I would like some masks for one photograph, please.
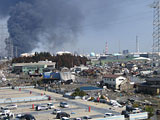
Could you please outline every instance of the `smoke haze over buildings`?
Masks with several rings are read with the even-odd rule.
[[[4,17],[9,15],[8,24],[8,31],[10,35],[10,39],[12,40],[13,44],[17,49],[18,50],[18,54],[26,52],[30,52],[35,49],[40,49],[47,51],[53,51],[58,47],[62,47],[63,43],[74,40],[79,32],[80,32],[79,26],[83,17],[79,9],[74,3],[72,0],[71,1],[61,0],[7,0],[1,0],[0,3],[0,15]]]
[[[67,50],[73,52],[79,50],[86,52],[84,53],[95,51],[102,52],[102,49],[104,49],[104,44],[107,39],[109,46],[109,51],[116,52],[118,51],[118,41],[121,41],[122,48],[131,49],[132,52],[135,48],[133,44],[135,43],[135,36],[139,34],[143,40],[147,38],[148,42],[143,42],[148,45],[141,46],[146,50],[150,47],[152,37],[152,9],[147,6],[154,1],[150,0],[140,0],[142,1],[136,0],[133,1],[129,0],[0,0],[0,18],[8,17],[8,29],[10,37],[19,54],[24,52],[39,51],[45,51],[54,52],[58,50]],[[144,23],[138,19],[145,19],[142,17],[147,17]],[[150,13],[145,12],[148,10],[151,11]],[[144,26],[148,29],[143,30]],[[126,32],[130,32],[130,34],[126,34]],[[124,46],[127,42],[128,46]]]

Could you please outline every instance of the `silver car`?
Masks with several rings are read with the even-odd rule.
[[[10,110],[17,109],[17,105],[15,104],[11,104],[7,105],[5,107],[1,107],[1,109],[9,109]]]
[[[70,106],[65,102],[60,102],[60,107],[67,108]]]
[[[58,109],[54,109],[53,112],[53,114],[56,114],[61,112],[62,111]]]
[[[46,110],[50,109],[46,106],[36,106],[36,110],[38,111],[42,110]]]

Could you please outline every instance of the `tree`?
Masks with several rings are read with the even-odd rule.
[[[151,118],[154,114],[154,110],[152,106],[145,106],[145,111],[148,112],[148,117]]]
[[[12,63],[27,63],[34,62],[43,61],[47,60],[52,61],[57,63],[56,68],[58,69],[62,67],[66,67],[70,68],[74,66],[75,65],[79,66],[79,65],[83,64],[86,65],[86,62],[89,60],[85,57],[76,56],[69,54],[58,55],[54,56],[53,54],[53,56],[48,52],[44,52],[38,53],[36,52],[34,56],[26,57],[22,57],[14,58],[12,61]]]

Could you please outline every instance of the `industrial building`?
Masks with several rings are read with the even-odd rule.
[[[136,91],[142,93],[154,95],[156,94],[160,94],[160,77],[150,77],[152,78],[148,78],[147,77],[146,82],[142,83],[137,85]]]
[[[75,80],[75,75],[73,74],[69,71],[63,71],[59,72],[44,72],[43,75],[43,79],[44,83],[51,83],[57,81],[59,81],[67,83],[74,82]]]
[[[12,66],[12,72],[19,74],[21,73],[33,75],[35,74],[39,74],[43,73],[43,69],[44,70],[48,69],[46,70],[51,71],[55,69],[56,62],[55,64],[55,62],[45,61],[40,61],[37,63],[14,63]]]

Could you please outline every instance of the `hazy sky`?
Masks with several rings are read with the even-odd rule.
[[[76,27],[81,27],[82,31],[78,37],[78,41],[74,43],[70,44],[66,44],[63,48],[59,48],[59,50],[77,51],[83,53],[89,53],[91,52],[102,53],[105,48],[105,44],[107,40],[108,44],[108,48],[110,53],[117,52],[119,52],[119,42],[120,44],[120,49],[121,51],[127,49],[131,52],[137,51],[136,50],[136,35],[137,35],[139,39],[139,43],[140,51],[144,52],[145,51],[151,51],[152,43],[152,36],[153,28],[152,24],[153,18],[153,9],[149,7],[151,6],[149,5],[153,3],[153,0],[75,0],[80,8],[84,16],[82,25]]]
[[[152,24],[153,18],[153,9],[149,7],[151,6],[149,5],[153,3],[153,0],[80,0],[81,9],[83,10],[85,18],[83,26],[83,30],[79,39],[78,43],[77,43],[75,48],[81,52],[89,53],[92,51],[98,53],[102,53],[105,48],[105,43],[107,40],[108,44],[108,48],[110,53],[117,52],[119,51],[119,41],[120,43],[120,50],[129,49],[129,51],[134,52],[136,49],[136,34],[139,38],[139,41],[140,51],[144,52],[145,51],[151,51],[152,43],[152,34],[153,28]]]
[[[92,51],[97,52],[95,53],[102,52],[104,48],[105,50],[105,42],[108,41],[108,48],[111,53],[120,51],[119,50],[119,41],[120,43],[120,48],[121,50],[128,49],[132,52],[135,51],[136,47],[136,35],[139,36],[139,41],[140,51],[151,51],[152,39],[152,33],[153,29],[152,25],[153,17],[153,10],[148,6],[154,1],[152,0],[113,0],[114,2],[106,2],[111,0],[88,0],[87,4],[82,3],[82,6],[85,6],[86,9],[85,14],[86,19],[85,20],[86,28],[84,24],[84,26],[82,35],[79,39],[77,46],[78,47],[86,52],[90,52]],[[90,6],[91,2],[92,1],[96,2]],[[89,6],[88,10],[87,6]]]

